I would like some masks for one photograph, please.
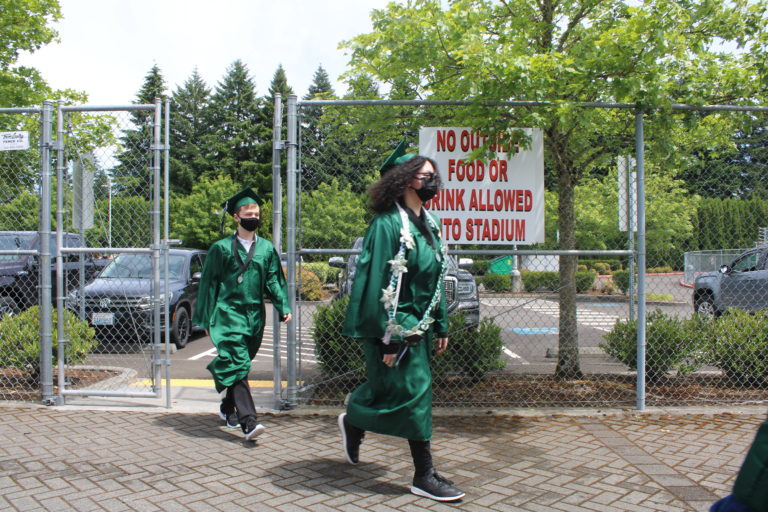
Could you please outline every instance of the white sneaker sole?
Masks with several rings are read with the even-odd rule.
[[[353,465],[357,465],[357,463],[352,460],[347,451],[347,445],[346,430],[344,426],[344,419],[347,413],[341,413],[338,417],[338,424],[341,435],[342,441],[342,448],[346,459],[349,463]]]
[[[415,495],[428,498],[437,501],[443,502],[456,501],[461,499],[466,495],[463,492],[459,495],[452,496],[448,497],[443,497],[435,496],[426,491],[414,486],[410,486],[410,492]]]
[[[245,434],[245,439],[246,441],[250,441],[256,437],[264,433],[266,429],[263,425],[259,424],[257,424],[257,426],[251,431]]]

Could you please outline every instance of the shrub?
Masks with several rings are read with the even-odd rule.
[[[297,284],[297,291],[300,300],[309,301],[317,301],[323,298],[322,284],[320,278],[314,273],[307,269],[304,264],[300,269],[298,277],[299,281]],[[286,267],[283,267],[283,272],[287,275]]]
[[[322,284],[334,283],[336,280],[339,272],[338,269],[332,267],[325,262],[310,262],[301,264],[301,268],[308,270],[317,276],[320,280]]]
[[[579,264],[578,266],[577,264],[577,271],[584,271],[588,270],[588,266],[583,264]]]
[[[537,271],[521,270],[521,276],[525,290],[529,292],[542,291],[555,291],[559,289],[559,276],[558,272],[550,271]]]
[[[629,290],[629,271],[625,270],[615,271],[612,277],[613,281],[623,294],[627,294]]]
[[[487,274],[481,278],[481,282],[486,290],[498,292],[511,290],[511,278],[509,275],[501,274]]]
[[[40,328],[40,313],[39,306],[34,306],[16,315],[7,315],[0,320],[0,367],[9,367],[31,371],[34,377],[39,376],[41,351]],[[94,330],[84,321],[80,321],[76,315],[69,311],[65,311],[65,328],[69,341],[65,355],[67,364],[77,364],[85,362],[86,358],[98,344]],[[57,361],[58,355],[58,341],[54,335],[53,342],[53,362]],[[53,309],[53,325],[57,325],[57,311]]]
[[[342,335],[342,328],[349,301],[349,296],[345,296],[332,301],[327,305],[321,305],[317,307],[313,316],[314,329],[313,334],[314,343],[320,369],[324,376],[331,377],[357,373],[364,369],[365,364],[360,340],[348,337]]]
[[[477,328],[466,327],[464,315],[458,312],[449,317],[449,342],[448,349],[442,355],[433,357],[431,365],[434,378],[438,380],[448,374],[458,374],[468,377],[475,382],[480,380],[489,372],[503,368],[504,364],[502,357],[503,342],[501,336],[501,329],[492,318],[488,317],[483,319]]]
[[[768,311],[764,310],[753,313],[742,310],[730,309],[718,319],[710,323],[713,333],[710,338],[709,357],[711,364],[720,368],[729,379],[741,385],[760,386],[766,386],[768,382],[765,377],[768,373]]]
[[[481,276],[485,275],[487,269],[487,265],[489,260],[483,259],[474,259],[471,269],[469,269],[470,273],[476,276]]]
[[[687,325],[685,321],[674,315],[667,315],[658,309],[648,314],[646,326],[646,360],[645,369],[647,381],[652,383],[663,377],[670,369],[677,368],[683,373],[695,369],[691,361],[701,361],[696,355],[707,349],[692,327],[700,327],[700,324]],[[637,320],[618,320],[613,329],[604,336],[607,342],[599,345],[608,354],[625,364],[631,369],[637,370]]]
[[[577,293],[582,293],[588,291],[593,288],[597,277],[597,273],[593,270],[587,270],[585,271],[577,271],[575,276],[576,286]]]

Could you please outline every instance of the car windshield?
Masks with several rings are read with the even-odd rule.
[[[145,254],[122,254],[109,263],[102,272],[100,278],[127,278],[152,279],[152,261],[150,256]],[[181,255],[169,255],[169,279],[183,279],[183,275],[185,257]],[[161,257],[160,266],[160,277],[163,278],[163,262]]]
[[[0,235],[0,250],[21,250],[30,248],[34,239],[35,234],[14,234],[6,233]],[[0,254],[0,261],[11,261],[20,259],[19,255]]]

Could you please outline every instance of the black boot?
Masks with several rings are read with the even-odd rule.
[[[338,418],[338,423],[342,439],[342,443],[345,456],[349,463],[355,465],[359,463],[359,448],[365,435],[365,431],[349,423],[346,419],[346,413],[341,413]]]
[[[429,498],[438,501],[455,501],[464,497],[465,493],[453,485],[453,482],[442,477],[437,473],[433,466],[429,441],[417,441],[409,440],[409,444],[415,467],[415,472],[411,492],[416,495]]]

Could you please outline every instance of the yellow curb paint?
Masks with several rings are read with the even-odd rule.
[[[215,388],[214,381],[210,379],[171,379],[171,387],[188,387],[211,388]],[[250,387],[257,388],[272,388],[274,385],[273,381],[265,380],[258,380],[249,382]],[[146,379],[131,384],[134,386],[151,386],[153,381]],[[160,385],[165,386],[166,382],[164,378]],[[283,381],[280,385],[287,386],[287,382]]]

